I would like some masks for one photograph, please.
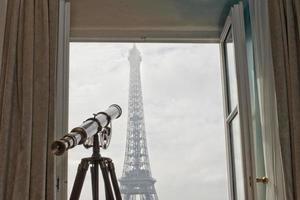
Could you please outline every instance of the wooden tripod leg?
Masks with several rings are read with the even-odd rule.
[[[122,199],[119,187],[117,180],[116,174],[115,172],[115,168],[113,163],[112,160],[108,160],[108,168],[110,173],[111,181],[114,189],[115,197],[116,195],[116,200],[122,200]]]
[[[93,200],[99,200],[99,170],[98,166],[99,167],[97,162],[94,162],[92,165],[90,171],[91,169],[91,174],[92,188],[92,192]]]
[[[89,161],[85,159],[82,159],[80,164],[79,164],[75,180],[72,190],[70,198],[70,200],[79,200],[79,199],[81,192],[84,181],[86,174],[87,171],[89,166]]]
[[[101,159],[100,162],[100,167],[102,172],[105,188],[106,200],[114,200],[114,196],[111,185],[109,177],[107,163],[105,159]]]

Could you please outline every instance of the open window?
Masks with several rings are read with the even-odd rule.
[[[193,22],[188,32],[185,26],[182,29],[178,28],[167,27],[160,29],[162,27],[156,27],[148,30],[140,29],[135,30],[135,27],[121,27],[120,29],[113,27],[104,27],[108,24],[102,24],[104,28],[98,27],[92,27],[94,21],[90,22],[92,14],[81,18],[80,14],[83,16],[85,9],[79,9],[80,1],[74,0],[74,8],[78,11],[71,24],[71,41],[84,42],[84,41],[119,42],[183,42],[209,42],[220,43],[222,68],[222,75],[224,103],[224,116],[226,135],[227,159],[228,163],[229,191],[230,199],[239,200],[245,200],[256,199],[255,170],[255,164],[251,123],[251,108],[249,82],[246,48],[243,8],[242,4],[234,5],[230,10],[231,1],[223,5],[223,10],[228,11],[228,15],[222,32],[219,38],[219,30],[215,29],[206,28],[193,29]],[[67,130],[68,96],[68,48],[69,42],[68,35],[69,31],[70,3],[60,0],[65,3],[61,13],[64,17],[61,26],[64,27],[61,37],[62,47],[60,62],[61,66],[58,79],[63,87],[58,88],[58,101],[60,106],[59,119],[56,124],[59,124],[57,132],[62,134]],[[67,192],[67,157],[58,159],[57,176],[58,181],[57,185],[58,199],[65,199]],[[91,1],[87,7],[96,12],[92,5],[93,2],[98,5],[100,1]],[[226,18],[224,14],[218,14],[217,18]]]
[[[255,171],[256,166],[254,161],[255,155],[253,152],[253,135],[251,117],[251,110],[250,91],[247,58],[245,33],[244,18],[244,9],[241,3],[233,6],[227,18],[221,37],[220,46],[223,66],[222,69],[223,93],[224,101],[224,116],[226,135],[228,166],[228,172],[230,179],[229,188],[232,199],[237,200],[256,199]]]

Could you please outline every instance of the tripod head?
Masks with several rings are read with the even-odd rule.
[[[122,110],[119,105],[113,104],[105,111],[96,113],[93,117],[86,120],[79,126],[72,129],[71,132],[66,134],[59,140],[54,141],[51,146],[52,152],[56,155],[61,155],[69,149],[81,144],[84,144],[85,147],[91,147],[93,143],[93,135],[100,133],[100,139],[101,147],[105,149],[108,147],[111,135],[111,121],[120,117],[122,113]]]

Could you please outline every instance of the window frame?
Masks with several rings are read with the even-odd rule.
[[[247,60],[246,47],[245,31],[243,9],[243,4],[240,3],[233,6],[227,18],[220,37],[221,75],[222,73],[223,97],[224,119],[227,157],[228,181],[229,179],[228,187],[230,199],[235,199],[234,184],[234,173],[232,143],[232,139],[230,131],[230,124],[237,115],[239,115],[240,121],[241,143],[242,147],[243,171],[245,178],[244,186],[245,192],[245,199],[248,200],[256,199],[255,188],[255,170],[253,142],[251,120],[251,114],[250,91]],[[234,47],[236,76],[238,99],[237,106],[229,113],[229,101],[226,60],[225,51],[225,42],[229,31],[232,31],[232,36]]]
[[[225,137],[227,157],[227,173],[229,184],[228,183],[229,198],[234,200],[232,163],[231,140],[229,136],[229,126],[226,125],[228,121],[233,120],[237,114],[240,114],[240,129],[244,134],[242,140],[244,164],[243,169],[246,176],[245,181],[245,195],[247,200],[255,199],[255,177],[253,176],[255,168],[253,146],[253,141],[251,136],[252,130],[250,120],[251,120],[250,93],[248,77],[246,50],[246,45],[244,24],[243,7],[242,3],[233,6],[227,18],[222,32],[220,36],[220,56],[223,87],[224,120],[225,124]],[[61,138],[68,130],[68,114],[69,66],[69,45],[71,41],[80,42],[75,38],[70,38],[70,4],[69,0],[59,0],[60,7],[59,16],[59,45],[58,50],[57,89],[56,114],[55,121],[56,125],[55,138]],[[224,46],[225,39],[230,28],[232,28],[233,39],[235,46],[235,54],[236,66],[246,66],[242,68],[236,67],[238,91],[238,106],[232,111],[231,115],[228,115],[228,99],[226,81],[224,77],[225,70]],[[56,157],[56,170],[55,174],[56,178],[56,199],[67,199],[67,184],[68,172],[67,173],[68,160],[67,153],[60,157]],[[186,43],[190,42],[199,43],[204,41],[200,39],[176,38],[171,42]],[[157,40],[148,40],[142,42],[157,42]],[[109,39],[101,42],[109,42],[112,40]],[[169,42],[171,41],[160,40],[160,42]],[[241,37],[234,37],[239,34]],[[250,151],[250,155],[245,153]]]
[[[57,63],[56,82],[56,91],[55,114],[55,129],[54,138],[61,138],[68,130],[68,124],[69,90],[69,43],[70,21],[70,0],[59,0],[59,20],[58,43]],[[67,199],[67,194],[68,186],[67,182],[68,178],[68,154],[66,153],[60,156],[55,156],[55,174],[54,174],[56,182],[55,185],[55,194],[56,200],[63,200]]]

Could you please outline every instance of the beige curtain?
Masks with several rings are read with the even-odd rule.
[[[58,0],[8,0],[2,62],[0,76],[0,192],[0,200],[33,200],[54,199],[55,190],[54,165],[54,159],[49,150],[49,144],[53,141],[54,129],[54,107],[56,72],[56,62],[58,19]]]
[[[284,166],[284,172],[286,183],[286,188],[289,199],[300,199],[300,38],[300,0],[273,0],[268,3],[270,30],[270,34],[274,73],[275,86],[277,105],[278,120],[280,143]]]
[[[4,37],[4,33],[6,17],[7,0],[0,0],[0,63],[2,63],[2,52]]]

